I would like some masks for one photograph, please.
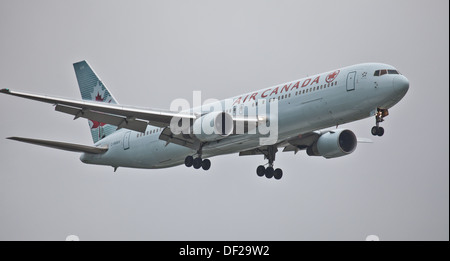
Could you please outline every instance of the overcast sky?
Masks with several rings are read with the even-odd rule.
[[[82,240],[364,240],[369,235],[377,235],[382,240],[449,240],[449,2],[445,0],[421,1],[241,1],[18,1],[0,0],[0,88],[81,99],[71,63],[87,59],[121,104],[168,109],[172,100],[178,98],[192,99],[193,90],[202,90],[203,99],[214,98],[221,99],[361,62],[381,62],[393,65],[410,80],[410,89],[402,101],[393,108],[383,124],[385,136],[373,138],[369,131],[375,120],[371,118],[342,126],[355,132],[358,137],[371,137],[374,144],[359,144],[357,150],[349,156],[329,160],[300,153],[278,153],[275,165],[283,169],[285,176],[279,181],[256,177],[255,168],[264,163],[263,156],[240,157],[236,154],[212,158],[212,168],[207,172],[181,166],[159,170],[120,169],[114,174],[113,168],[81,164],[78,153],[65,152],[6,140],[10,135],[57,140],[91,145],[92,140],[86,120],[73,121],[71,116],[54,111],[52,106],[0,94],[0,240],[63,240],[72,233]]]

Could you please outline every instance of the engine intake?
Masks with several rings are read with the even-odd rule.
[[[355,135],[352,131],[348,130],[344,130],[335,130],[331,132],[328,132],[320,136],[318,140],[311,146],[307,148],[307,154],[310,156],[322,156],[326,158],[334,158],[347,155],[351,153],[356,149],[357,143],[357,139]]]

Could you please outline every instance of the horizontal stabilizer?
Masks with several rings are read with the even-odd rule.
[[[69,151],[76,152],[83,152],[93,154],[101,154],[105,153],[108,149],[107,147],[98,147],[82,145],[70,143],[61,142],[45,140],[33,139],[18,137],[10,137],[6,139],[8,139],[23,142],[52,148]]]

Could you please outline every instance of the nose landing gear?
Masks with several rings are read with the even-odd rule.
[[[383,136],[384,134],[384,128],[379,126],[380,122],[382,122],[384,121],[384,117],[388,116],[389,114],[388,110],[386,109],[377,108],[377,112],[375,116],[376,122],[376,126],[373,126],[371,130],[372,135],[375,136]]]

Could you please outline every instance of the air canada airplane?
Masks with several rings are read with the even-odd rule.
[[[159,110],[120,105],[86,61],[73,64],[81,94],[82,100],[59,98],[13,91],[9,89],[0,89],[1,93],[47,103],[54,104],[56,111],[73,115],[75,119],[84,118],[88,120],[94,144],[90,146],[63,142],[16,137],[9,137],[9,139],[69,151],[82,153],[80,160],[84,163],[111,166],[116,170],[121,167],[153,169],[170,167],[184,164],[188,167],[207,170],[211,167],[210,157],[238,152],[240,156],[253,155],[263,155],[267,163],[257,167],[256,174],[261,177],[280,179],[284,175],[280,168],[274,169],[275,155],[279,150],[296,153],[304,149],[309,156],[321,156],[328,159],[347,155],[355,151],[358,142],[371,142],[367,139],[360,139],[350,130],[337,128],[340,125],[370,117],[375,117],[375,124],[370,131],[373,136],[382,136],[385,130],[380,125],[388,114],[388,110],[402,99],[409,89],[409,80],[391,65],[377,63],[369,63],[353,65],[233,97],[228,99],[207,104],[179,110]]]

